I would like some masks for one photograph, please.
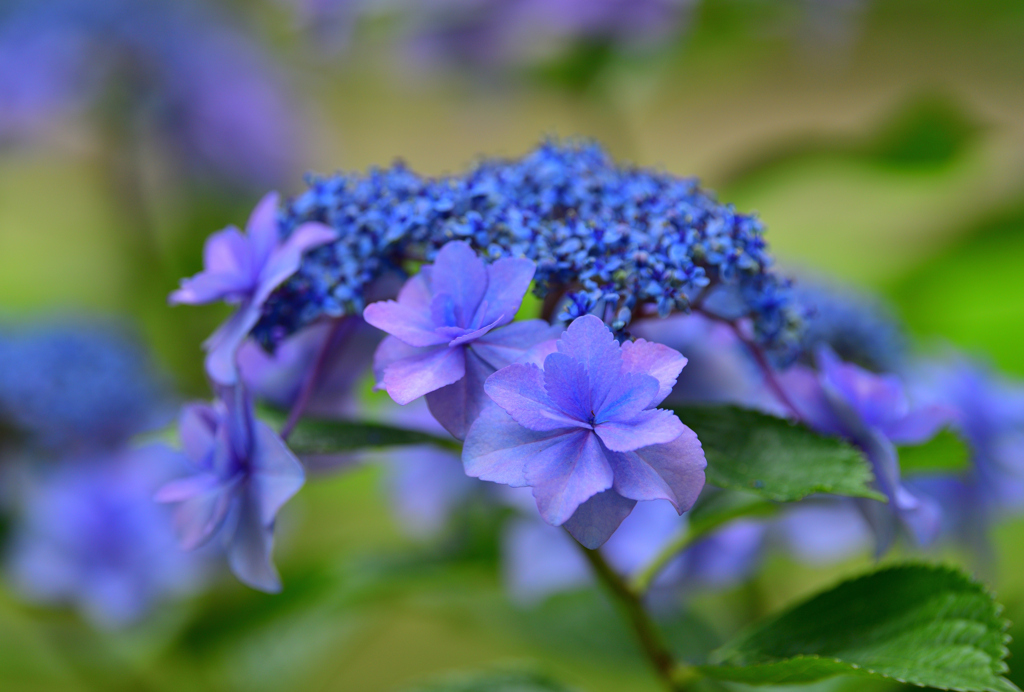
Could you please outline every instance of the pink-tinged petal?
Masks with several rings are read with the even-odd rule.
[[[575,513],[565,522],[564,527],[583,546],[592,550],[599,548],[612,536],[622,522],[630,513],[636,504],[636,500],[625,498],[610,489],[595,495],[579,506]]]
[[[598,493],[611,487],[613,482],[613,472],[599,441],[592,432],[582,430],[561,436],[557,443],[532,456],[526,463],[526,481],[531,485],[541,516],[552,525],[561,525],[567,521],[582,503]]]
[[[687,429],[672,411],[659,409],[641,411],[632,418],[611,420],[600,423],[593,428],[608,449],[618,452],[633,451],[646,446],[669,443],[674,440]]]
[[[535,351],[537,346],[543,342],[549,342],[545,354],[534,364],[541,366],[545,357],[556,350],[555,341],[563,332],[562,326],[553,326],[541,319],[514,322],[493,330],[475,340],[471,348],[496,371],[518,361],[526,355],[528,351]]]
[[[593,422],[595,413],[592,398],[590,378],[584,364],[562,353],[553,353],[544,360],[544,386],[548,399],[559,413],[559,419],[567,419],[588,427]]]
[[[953,422],[957,415],[956,411],[950,407],[939,405],[931,405],[916,409],[903,418],[883,428],[883,431],[892,442],[899,445],[915,445],[924,443],[934,437],[940,430]]]
[[[277,218],[277,212],[279,201],[279,195],[275,192],[269,192],[261,199],[254,208],[247,222],[246,229],[253,254],[254,267],[264,267],[279,244],[280,239]]]
[[[261,522],[258,508],[251,499],[245,498],[236,509],[234,520],[234,529],[226,546],[227,559],[231,570],[240,581],[255,589],[269,593],[278,593],[281,589],[280,578],[271,558],[273,543],[273,528],[265,525]]]
[[[512,364],[492,374],[485,383],[486,394],[519,424],[534,431],[548,431],[580,426],[580,422],[568,417],[552,403],[545,388],[545,373],[533,364]]]
[[[256,420],[253,457],[251,461],[252,467],[252,476],[250,480],[250,489],[254,496],[261,520],[265,526],[270,526],[282,506],[299,491],[305,481],[305,473],[302,465],[276,432],[263,422]]]
[[[600,409],[620,376],[622,368],[622,361],[619,345],[609,328],[598,318],[592,315],[586,315],[573,321],[557,343],[558,351],[581,363],[589,374],[592,406],[596,410]]]
[[[607,393],[603,405],[595,408],[595,417],[598,422],[632,419],[651,406],[651,402],[656,401],[658,397],[659,383],[655,378],[649,375],[632,373],[621,373]]]
[[[487,288],[477,312],[483,312],[474,316],[473,322],[479,324],[488,324],[500,319],[502,324],[511,322],[518,311],[535,273],[536,266],[532,261],[522,258],[501,258],[486,267],[488,278]]]
[[[183,406],[179,419],[179,432],[184,451],[191,461],[202,468],[205,468],[213,449],[218,423],[218,415],[213,407],[204,403],[194,403]]]
[[[429,393],[425,397],[431,414],[451,435],[460,440],[464,439],[470,427],[490,400],[485,392],[485,381],[494,371],[468,348],[465,352],[466,372],[464,377],[456,382]]]
[[[223,385],[233,385],[237,382],[238,376],[236,355],[239,348],[259,320],[261,313],[259,307],[247,302],[242,305],[203,345],[207,350],[205,365],[207,373],[215,383]]]
[[[425,353],[433,349],[412,347],[393,336],[387,336],[380,343],[375,350],[373,362],[373,368],[377,389],[383,389],[383,383],[384,373],[388,366],[395,362]]]
[[[441,248],[436,256],[431,274],[432,291],[435,295],[445,293],[453,298],[457,326],[468,327],[478,308],[487,289],[487,269],[485,264],[471,248],[468,243],[461,241],[450,241]]]
[[[396,301],[381,301],[369,305],[364,309],[363,318],[367,323],[390,334],[411,346],[424,347],[447,344],[450,338],[436,332],[434,324],[429,314],[408,307]]]
[[[642,448],[632,452],[614,454],[610,456],[615,470],[615,490],[627,498],[639,500],[666,499],[680,512],[690,510],[704,486],[706,462],[700,442],[693,431],[684,427],[684,432],[671,442]]]
[[[260,267],[258,288],[253,301],[261,305],[272,292],[299,269],[303,254],[308,250],[333,241],[337,239],[337,233],[329,227],[318,223],[305,223],[293,230],[291,234],[270,256],[266,263]]]
[[[382,384],[392,398],[399,404],[406,404],[422,396],[459,380],[465,375],[465,358],[464,349],[460,347],[452,348],[445,345],[428,349],[416,355],[394,362],[385,369]]]
[[[487,405],[470,428],[464,443],[462,458],[466,474],[472,477],[516,487],[526,486],[525,469],[527,463],[536,456],[543,453],[562,439],[562,431],[532,431],[522,426],[494,403]]]
[[[662,402],[672,390],[687,360],[681,353],[662,344],[650,342],[643,339],[639,339],[634,342],[622,343],[621,350],[624,372],[650,375],[658,381],[659,387],[656,398],[648,405],[656,406]]]

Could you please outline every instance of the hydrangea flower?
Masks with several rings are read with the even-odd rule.
[[[529,348],[553,335],[550,325],[540,319],[512,323],[536,269],[532,262],[525,259],[502,258],[489,265],[484,263],[466,242],[452,241],[440,249],[432,265],[427,265],[405,283],[396,300],[369,304],[363,314],[365,321],[389,334],[376,351],[374,367],[380,385],[398,404],[406,404],[425,395],[432,414],[454,436],[462,440],[486,401],[482,383],[496,370],[510,363]]]
[[[212,380],[223,385],[231,385],[237,381],[236,355],[239,348],[259,319],[263,305],[270,293],[298,269],[302,254],[309,249],[336,240],[336,232],[320,224],[308,223],[296,228],[282,243],[276,213],[279,198],[276,193],[270,193],[259,202],[248,221],[245,235],[237,228],[230,226],[208,238],[204,248],[204,271],[181,282],[181,287],[170,295],[171,304],[201,304],[221,300],[238,304],[240,308],[203,344],[207,350],[206,369]]]
[[[301,464],[276,433],[266,424],[256,419],[249,396],[242,387],[222,388],[220,398],[213,404],[192,404],[183,409],[180,426],[183,447],[194,468],[192,474],[164,485],[156,495],[159,502],[177,503],[175,517],[183,548],[193,549],[219,534],[224,544],[230,568],[239,579],[251,587],[269,592],[277,592],[281,588],[279,576],[271,561],[274,525],[279,510],[304,484],[304,471]]]
[[[169,155],[180,157],[185,168],[235,184],[262,187],[277,184],[295,171],[300,143],[296,109],[272,61],[256,42],[203,3],[181,0],[16,0],[5,3],[0,20],[0,140],[22,140],[52,133],[61,120],[92,111],[124,119],[116,124],[122,132],[142,130],[155,133]],[[126,127],[141,120],[149,127]]]
[[[309,179],[310,189],[290,202],[282,214],[285,234],[309,220],[324,223],[338,231],[338,240],[306,255],[299,271],[269,297],[253,335],[268,348],[307,325],[328,318],[361,313],[369,300],[366,292],[384,275],[415,263],[431,261],[437,250],[452,239],[464,240],[487,259],[526,258],[535,263],[534,294],[545,299],[563,324],[585,314],[596,314],[623,336],[633,316],[685,310],[712,285],[730,288],[740,309],[736,316],[751,320],[754,338],[780,362],[789,360],[801,329],[801,316],[791,303],[789,282],[774,273],[759,219],[718,202],[694,181],[655,171],[616,164],[599,146],[590,142],[546,142],[519,160],[485,160],[463,175],[425,180],[400,164],[365,174]]]
[[[159,376],[138,341],[119,324],[70,322],[65,324],[45,323],[0,330],[0,418],[8,426],[26,433],[28,444],[64,452],[116,448],[133,436],[164,424],[173,414],[171,403]]]
[[[77,607],[93,623],[103,627],[122,627],[140,620],[159,600],[186,594],[198,586],[203,573],[201,556],[181,551],[175,539],[170,510],[153,502],[153,493],[160,484],[182,469],[184,462],[176,452],[159,444],[86,457],[68,457],[56,465],[38,469],[19,495],[23,508],[14,524],[6,565],[15,589],[30,600],[51,605],[68,604]]]
[[[913,445],[924,443],[950,422],[951,412],[948,408],[932,405],[912,407],[900,379],[894,375],[877,375],[852,364],[841,361],[830,348],[821,345],[817,352],[817,373],[804,366],[793,366],[780,378],[803,421],[820,433],[844,437],[860,448],[871,463],[878,488],[889,500],[889,505],[867,500],[860,503],[879,540],[879,552],[884,551],[894,538],[893,516],[897,516],[911,532],[917,543],[926,544],[934,540],[939,528],[940,508],[926,497],[915,495],[901,483],[899,462],[895,444]]]
[[[665,499],[680,513],[690,508],[703,487],[706,462],[698,438],[672,412],[654,408],[668,395],[687,360],[681,354],[665,346],[640,340],[619,345],[606,325],[593,315],[576,319],[539,366],[534,363],[516,363],[494,373],[484,385],[491,401],[471,428],[464,444],[463,459],[467,475],[516,487],[531,486],[541,515],[550,525],[564,525],[585,547],[596,548],[606,541],[639,500]]]

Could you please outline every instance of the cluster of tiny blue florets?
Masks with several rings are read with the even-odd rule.
[[[789,283],[772,273],[761,221],[716,201],[693,180],[644,169],[616,165],[598,145],[588,142],[546,142],[520,160],[484,160],[465,175],[433,179],[420,177],[401,164],[366,174],[310,179],[310,189],[289,203],[280,215],[284,234],[305,221],[320,221],[340,232],[339,240],[307,254],[299,271],[267,301],[254,335],[267,346],[321,318],[361,313],[376,280],[392,271],[402,272],[410,261],[429,261],[443,243],[456,238],[470,242],[485,258],[526,257],[537,263],[534,294],[556,300],[564,322],[587,313],[598,315],[621,333],[641,308],[663,315],[689,309],[711,286],[733,286],[753,320],[758,341],[778,354],[793,349],[801,322],[789,299]]]

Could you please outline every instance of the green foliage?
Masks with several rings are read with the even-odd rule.
[[[955,474],[969,470],[969,449],[963,440],[951,430],[943,430],[930,441],[921,445],[899,448],[900,467],[904,475],[934,473]]]
[[[870,488],[873,477],[869,466],[859,451],[839,439],[820,436],[805,427],[757,412],[733,407],[688,407],[676,409],[680,419],[694,431],[700,439],[708,462],[707,482],[722,488],[749,491],[773,501],[795,501],[814,493],[827,493],[884,500],[883,496]]]
[[[295,427],[288,439],[288,446],[298,454],[328,454],[359,451],[363,449],[430,444],[457,450],[462,449],[457,442],[419,431],[363,421],[350,421],[303,418]],[[268,415],[261,410],[261,416],[273,423],[280,422],[280,415],[273,413]]]
[[[983,692],[1015,692],[1018,688],[1001,676],[1008,670],[1005,664],[1008,623],[1000,616],[1000,607],[984,587],[956,569],[914,564],[888,568],[847,581],[747,631],[712,654],[712,664],[699,668],[707,677],[757,684],[803,683],[840,674],[882,677],[942,689]]]
[[[570,689],[542,674],[524,671],[505,671],[484,673],[458,674],[434,683],[409,689],[407,692],[570,692]]]

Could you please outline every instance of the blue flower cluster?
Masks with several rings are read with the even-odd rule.
[[[761,221],[718,202],[693,181],[650,170],[617,165],[597,144],[581,141],[547,142],[519,160],[484,160],[465,175],[425,179],[398,163],[389,169],[309,180],[309,190],[286,205],[280,219],[285,236],[305,222],[318,221],[336,230],[340,239],[307,254],[299,271],[268,298],[253,334],[268,348],[305,326],[322,318],[361,313],[381,276],[402,271],[412,262],[430,261],[442,245],[453,238],[467,241],[486,258],[525,257],[537,264],[533,293],[561,309],[557,317],[566,322],[585,314],[596,314],[621,334],[636,314],[684,312],[713,285],[731,285],[743,305],[742,315],[752,318],[758,341],[775,355],[791,353],[799,337],[801,319],[791,300],[789,283],[772,272]]]

